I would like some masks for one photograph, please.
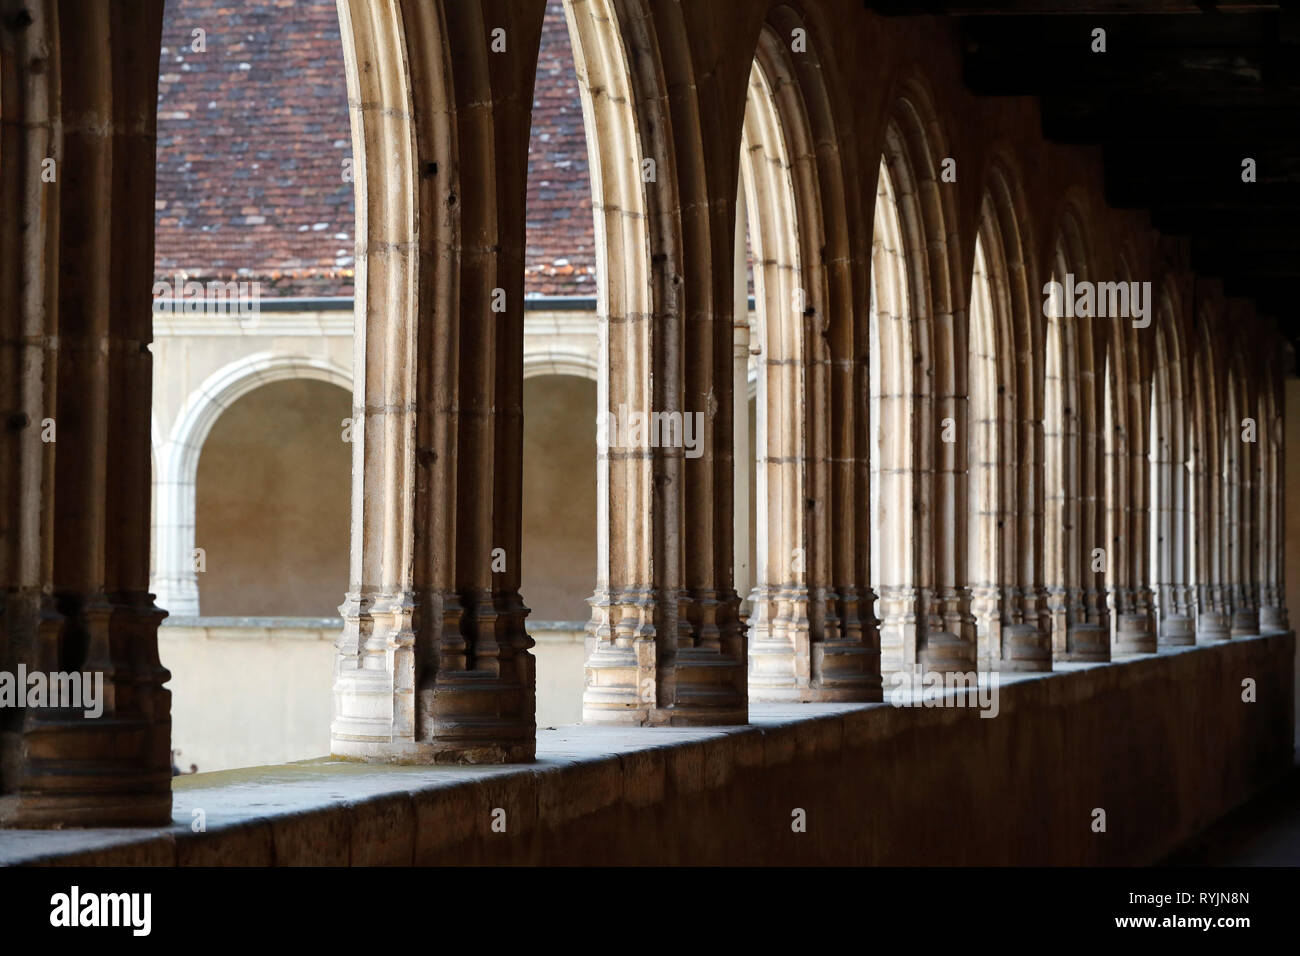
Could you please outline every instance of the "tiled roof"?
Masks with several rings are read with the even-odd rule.
[[[263,296],[344,296],[353,294],[354,217],[353,184],[343,179],[344,163],[352,158],[339,25],[334,0],[168,0],[160,66],[155,273],[169,283],[179,271],[189,278],[261,281]],[[530,156],[526,290],[529,295],[595,295],[595,264],[587,158],[580,102],[562,6],[555,0],[548,5],[538,73]],[[206,51],[197,51],[194,31],[202,29]]]
[[[533,295],[596,295],[595,253],[587,151],[580,98],[572,54],[562,3],[550,0],[544,22],[534,96],[527,202],[526,294]]]

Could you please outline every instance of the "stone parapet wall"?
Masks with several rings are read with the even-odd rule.
[[[749,725],[725,729],[568,726],[538,733],[538,761],[526,766],[421,768],[321,761],[179,778],[174,787],[174,827],[154,830],[11,831],[0,834],[0,863],[205,865],[326,864],[1060,864],[1125,865],[1154,863],[1292,766],[1294,634],[1288,632],[1171,650],[1097,665],[1064,664],[1048,674],[1005,675],[998,688],[998,715],[989,720],[970,708],[818,704],[753,704]],[[1242,701],[1245,679],[1255,680],[1255,702]],[[1106,832],[1094,831],[1097,809],[1105,810]],[[793,829],[796,810],[804,811],[806,832]]]

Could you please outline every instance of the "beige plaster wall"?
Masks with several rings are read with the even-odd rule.
[[[340,422],[351,415],[351,397],[342,388],[313,380],[291,380],[267,384],[240,398],[221,415],[205,442],[199,463],[196,493],[196,545],[206,553],[206,570],[199,575],[200,611],[205,616],[334,616],[348,584],[350,481],[350,446],[343,441]]]
[[[174,760],[185,771],[193,764],[202,772],[281,763],[328,754],[334,658],[339,625],[305,621],[298,627],[279,622],[274,626],[165,626],[159,629],[159,651],[162,662],[171,672],[173,747],[181,752]]]
[[[596,573],[596,382],[572,376],[541,375],[524,380],[523,554],[522,597],[531,610],[530,621],[586,621],[590,613],[586,600],[593,593]]]
[[[316,758],[328,754],[335,646],[341,624],[332,619],[223,621],[206,617],[188,626],[165,625],[159,632],[160,657],[171,672],[173,747],[181,751],[175,762],[185,771],[194,763],[202,773]],[[532,628],[537,678],[537,724],[541,728],[577,723],[581,718],[585,654],[582,630]]]

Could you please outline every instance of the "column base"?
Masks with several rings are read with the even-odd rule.
[[[1052,670],[1052,659],[1051,636],[1030,624],[1011,624],[1002,626],[1002,658],[995,663],[998,670],[1013,672],[1044,672]]]
[[[1157,652],[1158,644],[1156,636],[1152,631],[1150,614],[1139,613],[1118,613],[1114,653],[1122,654],[1148,654]]]
[[[1204,611],[1199,614],[1197,624],[1197,642],[1215,642],[1227,640],[1231,637],[1231,617],[1224,612],[1216,611]]]
[[[1258,636],[1260,627],[1260,617],[1258,611],[1252,608],[1235,610],[1232,619],[1230,636],[1234,638]]]
[[[1272,631],[1284,631],[1289,629],[1288,615],[1285,607],[1275,606],[1264,606],[1260,608],[1259,621],[1260,628]]]
[[[167,826],[172,823],[170,740],[170,718],[157,722],[103,718],[92,720],[76,715],[61,717],[50,714],[22,734],[26,761],[20,772],[17,791],[0,799],[0,828],[69,828]]]
[[[514,593],[485,594],[472,604],[477,667],[464,669],[468,657],[461,628],[466,613],[456,592],[414,594],[401,592],[370,597],[349,594],[340,610],[344,617],[334,684],[335,716],[331,726],[331,754],[339,758],[368,762],[417,765],[526,763],[535,759],[535,680],[530,639],[523,628],[525,609]],[[420,668],[416,662],[420,654],[429,660]],[[417,653],[416,630],[421,630],[420,649]]]
[[[1078,624],[1067,627],[1067,650],[1061,659],[1070,662],[1095,663],[1103,663],[1111,661],[1110,637],[1108,629],[1098,624]]]
[[[957,634],[945,631],[932,631],[925,635],[918,656],[918,670],[923,673],[962,673],[976,671],[976,649],[973,643],[964,640]]]
[[[1191,616],[1183,614],[1170,614],[1161,621],[1158,642],[1158,647],[1169,647],[1192,646],[1196,643],[1195,622]]]

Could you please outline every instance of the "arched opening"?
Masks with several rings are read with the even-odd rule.
[[[585,629],[592,612],[588,603],[597,574],[598,520],[596,425],[599,395],[597,246],[599,237],[593,219],[590,157],[573,46],[564,3],[548,0],[543,17],[531,114],[527,171],[525,289],[528,307],[524,320],[523,454],[521,596],[530,610],[527,626],[534,643],[538,726],[577,722],[581,718]]]
[[[338,424],[350,414],[349,394],[335,385],[311,380],[287,380],[260,386],[224,408],[203,444],[196,479],[196,537],[204,565],[199,575],[200,607],[208,617],[336,617],[340,594],[346,591],[350,452]]]
[[[1067,660],[1069,630],[1079,612],[1079,558],[1077,530],[1079,526],[1078,474],[1078,394],[1075,374],[1073,330],[1058,308],[1046,308],[1046,324],[1044,370],[1044,548],[1054,657]],[[1058,283],[1057,272],[1052,272],[1051,282]]]
[[[891,595],[881,594],[882,669],[946,673],[974,671],[977,662],[976,625],[971,613],[967,563],[968,462],[967,339],[964,281],[957,265],[962,261],[952,226],[956,219],[951,191],[939,179],[948,153],[931,99],[920,82],[906,83],[885,132],[884,156],[889,172],[888,196],[878,197],[878,209],[896,207],[908,280],[906,317],[879,323],[878,342],[885,354],[879,367],[882,420],[903,426],[907,448],[882,449],[881,460],[887,468],[902,460],[910,477],[881,498],[884,510],[899,508],[914,512],[907,535],[909,584],[890,586]],[[903,486],[911,493],[899,500]]]
[[[968,565],[980,667],[1004,670],[1051,670],[1052,644],[1045,600],[1043,571],[1042,458],[1040,378],[1042,374],[1037,292],[1021,244],[1022,217],[1007,174],[998,166],[983,202],[974,252],[967,375],[970,396]]]
[[[312,757],[329,752],[329,693],[333,647],[349,576],[351,371],[355,256],[354,175],[339,7],[331,0],[303,0],[288,19],[273,0],[248,0],[233,18],[218,0],[169,0],[164,9],[159,69],[154,235],[153,410],[157,429],[151,587],[168,616],[159,632],[160,655],[171,671],[175,763],[203,771]]]
[[[879,171],[874,223],[869,341],[869,418],[873,432],[870,447],[872,538],[871,568],[879,596],[882,673],[906,671],[916,655],[920,558],[925,551],[915,519],[914,457],[917,443],[909,405],[914,396],[913,370],[914,328],[911,311],[910,276],[893,173],[883,159]]]
[[[197,567],[202,618],[186,626],[163,630],[160,656],[173,675],[173,740],[179,764],[209,771],[309,758],[328,752],[331,678],[339,596],[346,588],[351,454],[339,427],[350,411],[350,394],[336,383],[290,378],[255,387],[224,407],[204,438],[199,451],[194,488]]]
[[[810,304],[802,263],[791,154],[787,141],[806,140],[808,133],[789,127],[803,117],[781,117],[768,71],[774,68],[773,37],[766,29],[760,41],[760,52],[751,69],[741,147],[741,167],[750,246],[754,257],[755,329],[760,360],[756,391],[756,567],[749,623],[750,695],[752,699],[780,699],[800,694],[801,675],[797,649],[809,641],[808,549],[810,542],[806,524],[807,440],[804,412],[809,383],[804,324]]]
[[[1008,542],[1003,541],[1006,533],[1014,531],[1013,522],[1004,520],[1002,482],[1007,481],[1014,487],[1014,460],[1008,460],[1001,426],[1013,417],[1002,405],[1009,392],[998,369],[999,349],[989,270],[984,251],[983,235],[976,235],[970,315],[970,349],[969,353],[971,498],[970,577],[972,588],[972,611],[976,620],[981,661],[992,661],[1001,657],[992,653],[993,646],[1001,643],[1001,583],[1006,579],[1003,564]]]

